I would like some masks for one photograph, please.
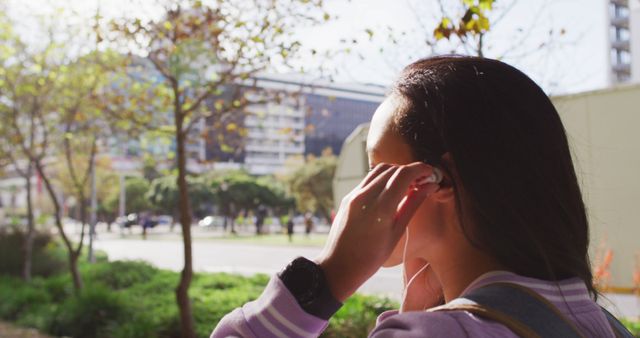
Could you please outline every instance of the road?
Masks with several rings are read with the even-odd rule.
[[[274,274],[284,267],[289,262],[297,256],[313,257],[322,249],[318,247],[274,246],[215,241],[210,239],[200,240],[196,238],[193,245],[194,270],[204,272],[226,272],[247,275],[258,273]],[[181,269],[183,256],[181,242],[175,239],[151,240],[111,238],[105,236],[95,242],[96,248],[105,251],[111,260],[139,259],[144,260],[158,267],[177,271]],[[398,266],[394,268],[382,268],[367,282],[358,291],[362,293],[383,295],[399,301],[401,294],[401,270]],[[601,298],[600,303],[616,315],[633,318],[640,316],[640,298],[629,295],[605,294],[606,299]]]

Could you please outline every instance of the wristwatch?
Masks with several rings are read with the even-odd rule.
[[[334,298],[327,283],[324,273],[321,267],[314,262],[303,257],[297,257],[277,275],[305,312],[325,320],[328,320],[343,304]]]

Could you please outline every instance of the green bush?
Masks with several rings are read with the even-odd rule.
[[[34,238],[32,255],[32,276],[50,276],[60,272],[66,269],[66,257],[64,248],[58,243],[52,240],[52,236],[46,233],[36,232]],[[8,229],[0,228],[0,275],[22,276],[23,262],[24,258],[23,249],[26,233],[17,229]]]
[[[50,297],[46,290],[34,286],[20,287],[23,282],[15,279],[5,277],[0,280],[0,299],[2,300],[0,303],[0,318],[4,318],[10,320],[16,320],[20,317],[27,311],[41,304],[46,304],[50,302]]]
[[[140,283],[145,283],[154,275],[158,272],[158,269],[143,261],[115,261],[108,264],[104,264],[84,265],[82,271],[83,275],[87,280],[103,284],[111,289],[116,290],[125,289]]]
[[[633,321],[625,319],[621,319],[621,321],[625,326],[633,335],[635,337],[640,337],[640,321]]]
[[[0,276],[0,318],[25,326],[36,328],[51,335],[88,338],[97,337],[130,338],[144,337],[180,338],[179,316],[175,298],[175,288],[179,279],[179,273],[157,269],[143,262],[129,261],[105,262],[89,264],[82,260],[80,265],[85,287],[78,295],[74,292],[69,274],[64,273],[44,278],[36,278],[30,283],[25,283],[18,277]],[[270,276],[260,275],[245,277],[222,273],[212,274],[195,274],[190,292],[196,332],[198,337],[208,337],[221,318],[235,308],[259,296],[268,282]],[[342,308],[332,319],[324,337],[355,337],[366,336],[374,324],[378,314],[395,306],[391,301],[369,296],[356,295],[348,300]]]
[[[112,333],[119,324],[130,319],[130,312],[131,304],[126,301],[123,295],[101,286],[92,286],[84,288],[76,297],[71,297],[59,306],[55,314],[55,318],[50,328],[50,333],[60,336],[83,337],[112,337]]]
[[[356,337],[367,337],[369,333],[375,326],[377,316],[385,311],[399,308],[397,302],[384,298],[356,294],[348,299],[341,308],[330,320],[329,325],[320,337],[343,337],[347,338]]]

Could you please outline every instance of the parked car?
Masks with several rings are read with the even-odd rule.
[[[125,216],[120,216],[116,218],[116,223],[122,228],[129,228],[134,225],[138,224],[138,215],[135,213],[131,213]]]
[[[168,215],[159,215],[155,217],[156,220],[158,225],[172,225],[174,221],[172,216]]]
[[[224,218],[220,216],[207,216],[198,221],[198,226],[203,227],[222,227],[224,223]]]

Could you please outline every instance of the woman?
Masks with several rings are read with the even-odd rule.
[[[400,310],[381,314],[370,337],[514,337],[521,332],[497,317],[471,311],[472,307],[446,307],[498,283],[518,286],[548,305],[578,337],[615,337],[614,332],[596,301],[598,293],[593,286],[588,253],[589,233],[586,213],[563,126],[555,109],[545,93],[523,73],[501,62],[483,58],[447,56],[420,60],[405,68],[389,95],[373,115],[367,139],[368,158],[372,169],[363,181],[342,202],[323,252],[311,261],[300,257],[271,280],[262,296],[227,315],[213,332],[212,337],[242,336],[251,337],[311,337],[319,335],[339,306],[382,266],[404,265],[405,294]]]

